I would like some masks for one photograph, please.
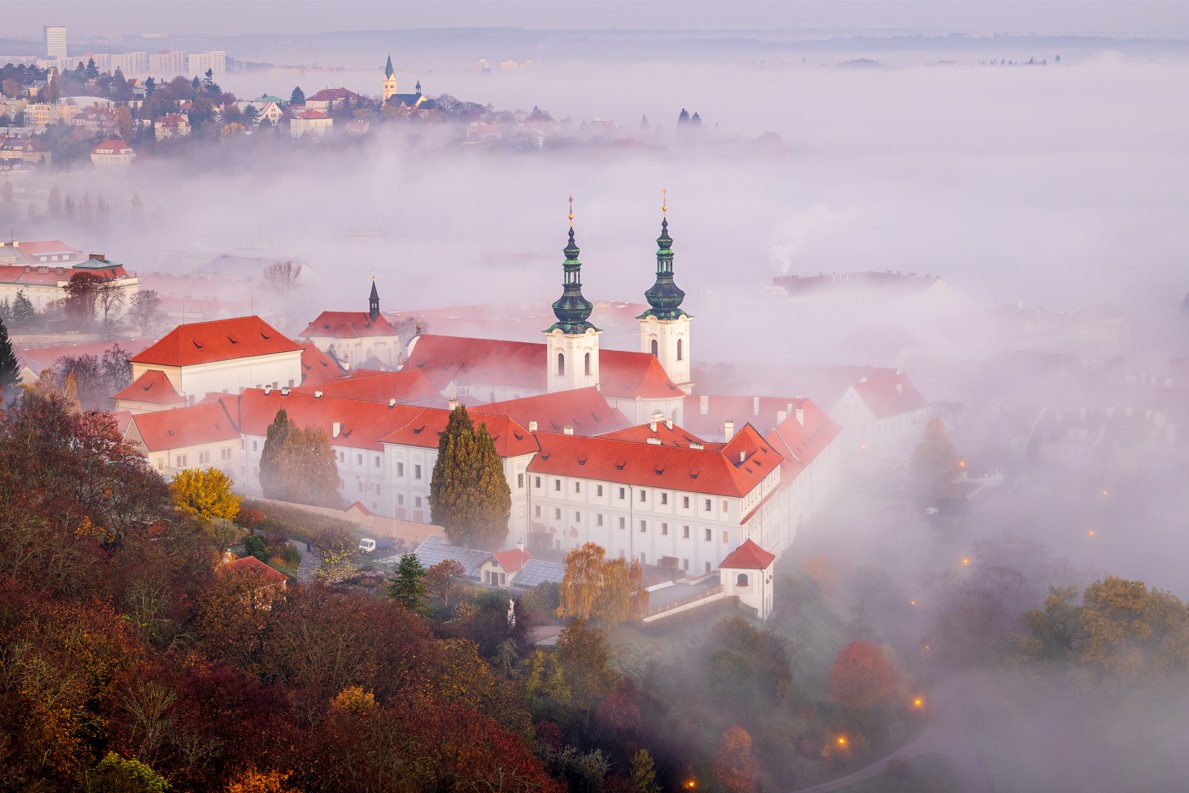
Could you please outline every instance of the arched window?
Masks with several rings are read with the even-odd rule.
[[[659,356],[659,347],[657,339],[653,339],[650,344],[651,352],[652,356]]]
[[[591,357],[591,353],[587,352],[584,359],[585,375],[590,376],[592,373]]]
[[[677,342],[676,353],[676,358],[678,361],[683,360],[683,339],[678,338]]]
[[[564,376],[565,372],[565,362],[564,353],[559,352],[557,358],[557,376]]]
[[[736,582],[736,586],[742,588],[747,588],[749,585],[749,576],[745,573],[739,573]]]

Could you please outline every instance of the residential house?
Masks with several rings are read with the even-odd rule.
[[[101,168],[118,167],[127,167],[132,163],[136,155],[135,151],[127,144],[121,140],[115,139],[110,139],[102,142],[91,150],[91,159],[94,165]]]

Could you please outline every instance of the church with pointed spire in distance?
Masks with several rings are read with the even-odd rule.
[[[311,343],[349,370],[362,368],[396,370],[402,362],[402,348],[398,330],[381,314],[379,293],[373,276],[367,312],[324,311],[303,330],[299,338]]]
[[[423,94],[420,80],[416,80],[414,93],[398,93],[398,81],[390,53],[383,73],[381,97],[383,105],[395,108],[403,108],[407,110],[426,111],[436,110],[436,102]]]

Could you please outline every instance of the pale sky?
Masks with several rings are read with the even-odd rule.
[[[457,28],[503,26],[560,29],[607,28],[730,29],[925,30],[1026,33],[1095,33],[1118,35],[1189,36],[1189,3],[1182,0],[785,0],[781,2],[749,0],[487,0],[448,0],[414,5],[380,0],[343,0],[330,4],[317,0],[11,0],[5,0],[5,35],[20,38],[38,38],[43,24],[66,24],[73,37],[116,35],[124,33],[163,32],[174,34],[225,35],[442,27]]]

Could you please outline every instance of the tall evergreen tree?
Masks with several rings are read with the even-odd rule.
[[[424,580],[426,575],[426,571],[415,554],[409,553],[402,556],[394,575],[388,585],[388,593],[391,598],[415,613],[424,614],[428,611],[426,604],[427,591]]]
[[[16,397],[19,383],[19,366],[6,328],[2,319],[0,319],[0,402],[10,401]]]
[[[291,93],[290,102],[291,105],[305,105],[306,99],[305,95],[300,86],[296,86]]]
[[[494,441],[483,424],[476,432],[465,406],[460,405],[452,411],[446,429],[439,437],[439,449],[430,484],[430,501],[432,522],[442,526],[451,542],[458,545],[494,550],[502,544],[506,536],[511,507],[510,490],[503,473],[502,463],[494,446]]]
[[[287,412],[282,408],[277,411],[273,421],[267,429],[265,442],[261,453],[260,472],[259,476],[263,495],[267,498],[286,500],[286,494],[282,492],[282,480],[277,465],[277,459],[290,430]]]

